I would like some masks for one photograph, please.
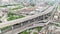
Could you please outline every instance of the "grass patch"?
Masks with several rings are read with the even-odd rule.
[[[17,15],[13,13],[8,13],[8,17],[7,21],[9,21],[21,18],[25,17],[26,16],[18,15]]]
[[[13,26],[5,26],[7,27],[0,28],[0,30],[4,30],[12,27]]]
[[[38,30],[38,32],[43,28],[41,27],[36,27],[36,30]]]
[[[19,5],[19,6],[11,9],[11,10],[15,10],[20,9],[24,7],[23,5]]]
[[[59,4],[58,9],[60,9],[60,5]]]
[[[8,6],[0,6],[0,8],[3,8]]]
[[[1,16],[0,16],[1,19],[3,17]]]
[[[33,34],[37,34],[35,31]]]
[[[1,24],[3,22],[1,21],[0,21]]]
[[[24,31],[19,34],[31,34],[25,30],[26,31]]]
[[[21,32],[18,34],[29,34],[33,31],[29,31],[35,29],[39,31],[43,28],[39,26],[39,27],[28,29],[28,33],[27,30]],[[33,32],[33,34],[38,34],[35,32]]]

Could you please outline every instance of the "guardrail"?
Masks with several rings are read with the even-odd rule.
[[[20,23],[27,20],[32,19],[36,17],[44,15],[50,13],[54,7],[55,6],[51,6],[50,8],[43,12],[39,14],[34,15],[25,17],[23,18],[18,19],[6,22],[7,23],[0,23],[0,28],[2,28],[9,25],[13,25],[17,23]]]

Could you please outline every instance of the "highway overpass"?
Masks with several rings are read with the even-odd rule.
[[[39,14],[33,15],[32,16],[28,16],[20,19],[17,19],[12,21],[9,21],[10,22],[2,23],[0,24],[0,28],[2,28],[5,27],[9,25],[9,26],[11,25],[12,27],[2,31],[1,31],[1,34],[8,34],[9,33],[9,34],[14,34],[18,32],[18,33],[21,32],[21,30],[23,30],[25,28],[33,24],[39,23],[39,21],[41,21],[41,20],[48,20],[49,17],[53,17],[51,16],[52,12],[54,14],[53,12],[55,12],[56,8],[55,6],[52,6],[47,9],[45,11]],[[39,26],[41,26],[40,24]],[[23,28],[21,29],[21,28]],[[38,25],[37,25],[38,26]],[[33,26],[32,26],[33,27]],[[18,31],[19,30],[19,31]]]

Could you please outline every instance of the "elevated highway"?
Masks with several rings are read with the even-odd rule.
[[[5,27],[9,25],[13,26],[10,28],[10,30],[7,29],[2,31],[1,31],[2,33],[1,34],[16,34],[24,30],[29,29],[29,28],[37,27],[37,26],[44,26],[46,23],[40,23],[39,25],[37,25],[37,23],[39,23],[41,20],[42,22],[46,20],[48,21],[50,19],[49,17],[52,17],[51,14],[53,15],[54,13],[53,12],[55,12],[56,7],[54,6],[49,7],[48,9],[41,13],[40,14],[32,15],[32,16],[28,16],[20,19],[17,19],[12,21],[9,21],[10,22],[2,23],[0,24],[0,28],[2,28]],[[33,24],[36,24],[33,26]],[[17,24],[19,24],[17,25]],[[53,13],[53,14],[52,13]],[[41,19],[42,18],[42,19]],[[44,19],[43,18],[44,18]],[[49,18],[49,19],[48,19]],[[32,26],[31,26],[32,25]]]

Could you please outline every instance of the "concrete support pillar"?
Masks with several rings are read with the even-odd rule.
[[[1,30],[0,28],[0,34],[3,34]]]
[[[38,16],[38,20],[39,22],[39,18]]]
[[[33,19],[34,21],[35,23],[35,19]]]
[[[35,18],[34,17],[34,22],[36,22]]]
[[[30,23],[30,21],[27,22]]]
[[[43,20],[45,20],[45,16],[43,14]]]
[[[12,25],[12,30],[11,34],[15,33],[13,31],[14,27]]]
[[[23,25],[23,23],[21,23],[21,28]]]

